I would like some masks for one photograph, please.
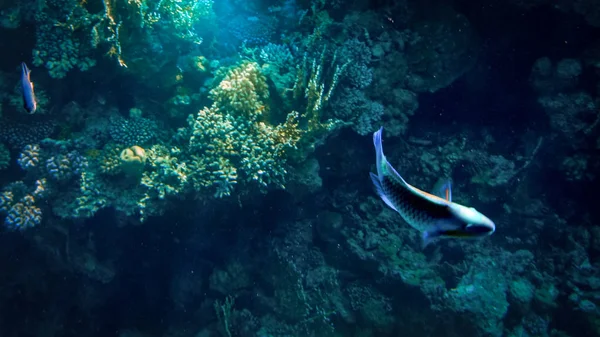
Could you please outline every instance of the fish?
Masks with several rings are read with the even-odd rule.
[[[21,79],[22,91],[23,105],[25,110],[30,114],[34,114],[37,108],[37,103],[34,91],[34,85],[32,81],[31,83],[30,76],[31,72],[27,66],[23,61],[21,64]]]
[[[451,184],[447,183],[443,185],[441,196],[428,193],[408,184],[387,160],[383,152],[382,141],[383,126],[377,131],[373,133],[373,140],[376,152],[376,164],[377,174],[371,172],[370,177],[377,193],[387,206],[394,210],[412,227],[421,232],[422,248],[439,239],[450,238],[481,238],[489,236],[495,232],[495,226],[494,222],[474,208],[459,204],[452,201]]]

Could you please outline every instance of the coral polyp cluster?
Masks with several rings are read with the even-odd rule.
[[[212,106],[199,112],[195,119],[188,120],[191,131],[189,142],[190,149],[199,162],[194,163],[194,167],[205,167],[204,172],[199,175],[211,176],[215,179],[200,178],[204,185],[208,184],[217,186],[217,195],[227,195],[238,177],[247,182],[255,182],[264,187],[271,185],[283,186],[285,181],[287,152],[293,151],[302,134],[302,130],[298,129],[298,114],[294,112],[289,113],[285,121],[279,125],[270,124],[268,112],[269,94],[265,77],[261,74],[256,63],[245,62],[228,71],[222,81],[209,93],[214,102]]]

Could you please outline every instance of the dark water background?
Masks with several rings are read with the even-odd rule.
[[[176,1],[140,2],[162,14],[160,21],[140,27],[133,2],[114,0],[103,2],[59,0],[25,3],[0,0],[0,141],[0,214],[6,218],[0,237],[0,337],[91,336],[258,336],[600,336],[600,235],[598,201],[600,155],[600,3],[592,0],[557,4],[547,1],[248,1],[181,1],[182,11],[172,12]],[[246,60],[258,65],[270,94],[255,111],[268,126],[282,125],[291,109],[309,115],[310,107],[304,98],[294,99],[278,85],[283,75],[314,77],[302,59],[318,60],[325,45],[322,82],[328,89],[336,65],[350,61],[317,121],[340,120],[345,126],[318,130],[301,117],[299,128],[305,132],[294,150],[287,149],[272,162],[261,162],[259,151],[247,156],[271,174],[286,169],[281,179],[261,186],[238,159],[245,155],[224,155],[237,165],[238,181],[224,197],[216,197],[217,183],[199,188],[190,183],[202,172],[214,172],[214,166],[193,164],[212,155],[207,148],[193,149],[190,131],[209,140],[235,134],[186,123],[204,107],[219,105],[222,114],[248,120],[233,104],[215,103],[212,94]],[[472,206],[495,221],[496,233],[482,240],[441,240],[421,250],[419,234],[377,198],[369,178],[375,159],[371,133],[384,126],[384,147],[389,160],[410,184],[429,192],[438,179],[452,178],[454,202]],[[74,67],[59,75],[48,65],[66,38],[81,45],[73,57],[93,59],[96,65],[82,71]],[[20,62],[29,64],[41,111],[29,116],[20,106]],[[120,151],[136,144],[145,149],[144,164],[134,176],[121,172]],[[211,9],[187,28],[203,40],[199,45],[182,36],[176,20],[183,20],[194,3]],[[273,74],[270,59],[260,58],[270,42],[291,52],[291,65]],[[160,199],[158,182],[177,186],[177,179],[189,179],[180,190]],[[159,159],[169,157],[192,168],[181,178],[181,166],[164,169]],[[106,7],[121,26],[117,41],[111,32]],[[534,66],[542,57],[550,61],[549,74],[541,76]],[[90,48],[90,33],[97,22],[100,34],[98,47]],[[118,40],[125,67],[109,52]],[[557,64],[567,59],[573,67],[560,76]],[[342,95],[344,91],[365,94],[361,103]],[[356,84],[364,73],[373,73],[371,85]],[[239,127],[250,135],[257,130],[251,120]],[[45,179],[45,193],[34,193],[36,182]],[[384,50],[380,56],[364,56],[380,44]],[[57,24],[76,17],[72,31]],[[36,65],[34,50],[49,51]],[[268,148],[264,139],[254,138],[258,147]],[[21,159],[32,159],[39,164],[28,167]],[[142,199],[148,215],[140,220]],[[166,155],[157,146],[178,150]],[[190,99],[190,104],[174,104],[176,99]],[[35,197],[31,203],[18,199],[27,195]],[[434,42],[411,44],[411,38]],[[459,30],[456,17],[467,23]],[[10,158],[3,165],[3,148]],[[404,101],[394,98],[400,88]],[[85,214],[82,204],[94,209]],[[141,109],[142,118],[130,109]]]

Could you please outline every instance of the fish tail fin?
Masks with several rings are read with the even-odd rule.
[[[373,134],[373,140],[376,152],[376,161],[377,175],[381,180],[383,177],[382,167],[386,164],[386,161],[384,153],[383,155],[382,140],[382,135],[383,127],[379,127],[381,128]]]
[[[27,66],[25,62],[22,62],[21,64],[22,70],[27,76],[29,75],[31,71],[30,70]]]
[[[387,160],[387,159],[383,152],[382,143],[382,135],[383,127],[379,127],[381,128],[373,134],[373,140],[376,152],[376,161],[377,175],[380,181],[381,181],[386,173],[389,174],[404,185],[409,186],[406,182],[402,177]]]
[[[384,178],[384,169],[389,170],[388,166],[390,166],[383,152],[382,145],[382,133],[383,127],[382,127],[373,134],[373,140],[376,152],[376,163],[377,175],[371,172],[370,175],[372,181],[375,187],[376,191],[379,196],[389,207],[398,212],[398,210],[391,201],[384,191],[381,184]]]
[[[380,178],[375,174],[371,172],[370,175],[372,181],[375,187],[376,191],[378,195],[384,202],[387,205],[394,210],[398,212],[397,208],[394,205],[387,196],[384,192],[382,187],[381,185]]]

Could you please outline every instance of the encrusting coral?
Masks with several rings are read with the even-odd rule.
[[[131,147],[130,147],[123,150],[120,155],[121,165],[122,168],[125,173],[131,175],[137,175],[141,173],[143,169],[146,162],[146,155],[145,150],[141,147],[136,145]]]

